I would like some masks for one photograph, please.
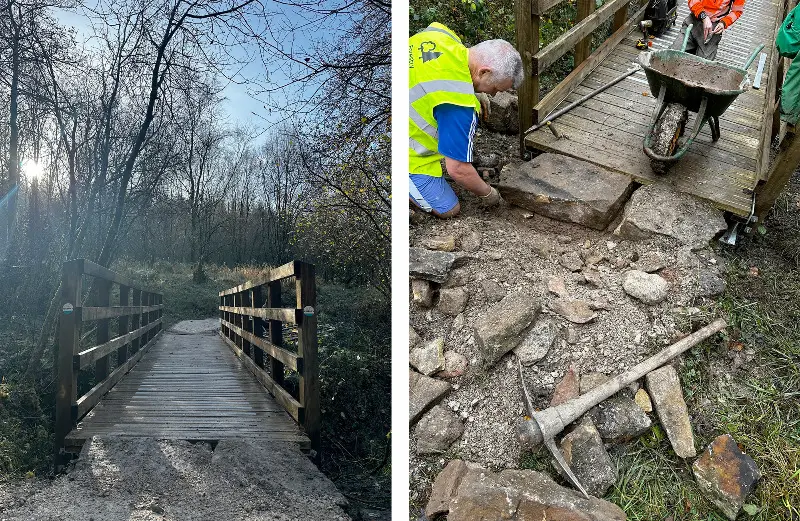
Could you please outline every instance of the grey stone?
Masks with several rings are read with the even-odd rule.
[[[500,160],[499,156],[494,153],[479,153],[481,152],[475,154],[474,159],[472,163],[475,168],[495,168],[499,166]]]
[[[615,397],[605,401],[590,410],[587,414],[592,420],[602,438],[615,443],[628,441],[647,432],[652,424],[650,419],[633,400],[623,397]]]
[[[667,264],[664,258],[660,253],[653,251],[647,251],[639,257],[635,264],[636,269],[648,273],[652,273],[664,268]]]
[[[604,496],[617,479],[617,470],[605,448],[600,435],[597,429],[589,418],[584,418],[573,430],[563,437],[560,443],[560,448],[566,462],[587,492],[591,495],[599,497]],[[556,465],[556,469],[560,471],[560,467]]]
[[[451,389],[451,385],[441,380],[422,375],[412,370],[409,370],[409,413],[410,425],[414,425],[424,413],[439,402]]]
[[[443,378],[451,378],[461,376],[466,372],[468,365],[468,361],[465,356],[455,351],[449,350],[444,353],[445,363],[444,371],[439,372],[436,376]]]
[[[411,326],[409,326],[409,347],[412,348],[414,347],[422,341],[421,337],[417,334],[416,330]]]
[[[586,499],[580,492],[558,485],[546,474],[531,470],[507,469],[497,473],[486,470],[471,469],[464,474],[455,494],[449,504],[448,521],[478,521],[502,519],[524,519],[537,520],[553,518],[562,521],[625,521],[626,515],[619,507],[609,502],[593,497]]]
[[[550,253],[552,249],[551,245],[545,240],[535,240],[531,243],[532,250],[536,255],[546,260],[549,258]]]
[[[456,240],[454,236],[440,236],[429,238],[423,241],[422,246],[427,249],[447,252],[451,252],[455,250]]]
[[[446,288],[462,287],[468,284],[472,279],[472,275],[467,268],[460,268],[458,269],[453,269],[449,274],[447,278],[441,287]]]
[[[461,332],[465,325],[465,318],[463,313],[459,313],[454,320],[451,326],[451,330],[453,334],[457,334]]]
[[[469,296],[467,291],[460,287],[455,288],[442,288],[439,292],[439,300],[436,308],[443,313],[450,316],[456,316],[464,311],[466,308]]]
[[[660,303],[667,297],[669,290],[669,283],[659,275],[646,273],[638,270],[631,270],[624,275],[623,284],[623,288],[627,294],[646,304],[653,305]]]
[[[412,278],[416,278],[423,279],[438,283],[443,283],[456,261],[456,255],[452,253],[446,252],[433,251],[422,248],[415,248],[409,248],[409,273]]]
[[[528,293],[520,291],[508,295],[490,308],[485,316],[479,319],[475,327],[475,337],[477,345],[481,351],[485,368],[491,366],[505,354],[516,347],[532,325],[540,310],[539,302],[534,301]]]
[[[481,283],[481,285],[487,300],[490,302],[497,302],[503,299],[506,295],[506,291],[500,284],[493,280],[489,279],[484,279]]]
[[[444,347],[444,338],[437,338],[418,347],[415,347],[410,350],[409,359],[409,364],[421,373],[429,376],[445,368],[445,360],[443,351]]]
[[[555,321],[549,318],[537,320],[523,341],[513,351],[523,365],[530,366],[545,357],[559,335],[559,328]]]
[[[573,251],[571,251],[564,254],[560,257],[559,262],[562,266],[570,271],[575,272],[580,271],[584,265],[583,261],[578,253]]]
[[[582,273],[585,283],[589,284],[595,287],[601,288],[603,285],[602,278],[599,272],[591,269],[583,269]]]
[[[559,154],[545,153],[528,162],[506,165],[501,172],[498,189],[506,201],[534,212],[557,220],[576,223],[599,230],[605,229],[617,215],[634,188],[634,184],[628,176],[611,172],[590,163]]]
[[[694,457],[696,453],[693,434],[688,412],[677,373],[673,366],[668,365],[646,374],[646,384],[657,415],[669,439],[676,454],[682,458]]]
[[[560,277],[556,276],[550,276],[547,281],[548,291],[557,295],[561,297],[565,297],[567,295],[567,291],[564,279]]]
[[[518,108],[518,101],[517,96],[507,92],[500,92],[490,98],[490,113],[485,122],[487,128],[495,132],[511,134],[517,134],[519,131]]]
[[[657,234],[673,237],[694,249],[703,248],[718,233],[725,230],[727,226],[722,213],[706,202],[687,194],[677,192],[662,183],[643,186],[634,192],[625,208],[622,220],[614,233],[624,238],[634,240],[642,240]]]
[[[753,491],[761,475],[755,461],[748,455],[741,451],[732,436],[725,434],[716,438],[693,464],[693,473],[700,489],[731,521],[735,521],[746,499]]]
[[[579,336],[577,330],[572,327],[566,328],[565,338],[568,343],[572,345],[576,344],[579,340]]]
[[[705,269],[701,269],[697,275],[696,284],[693,292],[696,297],[707,297],[712,298],[720,295],[724,293],[726,289],[726,285],[725,280],[716,273],[711,270]]]
[[[590,322],[596,318],[596,313],[590,309],[588,303],[584,301],[560,298],[549,305],[550,309],[562,316],[571,322],[581,324]]]
[[[460,247],[462,251],[469,252],[475,252],[479,250],[482,244],[482,239],[480,234],[477,231],[473,230],[468,232],[461,236],[460,241]]]
[[[422,279],[412,279],[411,284],[412,302],[424,308],[429,308],[433,306],[434,292],[433,286],[430,281]]]
[[[436,404],[419,422],[414,430],[417,440],[417,453],[422,455],[429,454],[436,454],[444,452],[464,433],[464,426],[462,420],[455,414],[446,408]]]
[[[595,388],[601,385],[610,380],[609,376],[605,374],[596,372],[591,372],[585,374],[581,376],[580,387],[580,393],[585,394]]]

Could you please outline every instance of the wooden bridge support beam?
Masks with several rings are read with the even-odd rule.
[[[762,224],[767,214],[787,184],[791,176],[800,164],[800,137],[792,130],[786,134],[781,144],[779,152],[771,164],[768,174],[767,181],[757,188],[755,213]]]
[[[518,91],[519,134],[520,156],[524,159],[526,155],[524,131],[534,125],[533,107],[539,102],[539,74],[533,74],[532,61],[533,56],[539,51],[540,43],[540,15],[533,12],[538,10],[538,0],[515,0],[516,38],[517,50],[521,53],[524,69],[524,80]]]
[[[304,418],[302,422],[306,432],[310,439],[312,449],[319,453],[321,441],[320,427],[321,423],[319,383],[319,374],[317,352],[317,322],[315,269],[314,265],[301,262],[295,262],[297,308],[304,310],[301,322],[298,326],[298,355],[303,358],[303,369],[300,373],[300,403],[304,404]],[[308,306],[312,308],[311,313],[307,312]]]
[[[59,316],[59,331],[56,367],[56,376],[57,386],[55,410],[55,461],[57,466],[60,461],[60,451],[67,435],[72,429],[74,425],[72,406],[77,397],[77,372],[73,370],[73,355],[78,349],[80,342],[80,330],[81,320],[80,311],[75,309],[81,307],[83,263],[82,259],[65,262],[63,267],[61,291],[62,312]]]

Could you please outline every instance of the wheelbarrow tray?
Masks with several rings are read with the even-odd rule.
[[[678,50],[669,49],[640,53],[638,60],[645,72],[653,96],[658,96],[662,87],[666,88],[664,103],[680,103],[693,112],[699,112],[701,103],[704,96],[708,99],[705,117],[719,117],[749,85],[749,81],[746,70],[701,58]]]

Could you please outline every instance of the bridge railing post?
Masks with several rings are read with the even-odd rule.
[[[298,326],[298,355],[303,359],[303,367],[300,373],[299,400],[304,408],[304,417],[302,423],[311,443],[311,448],[319,454],[321,439],[320,395],[318,357],[315,269],[314,265],[296,261],[295,267],[297,308],[303,309],[303,315]]]
[[[56,373],[57,388],[55,414],[55,463],[57,468],[60,464],[60,452],[67,434],[71,431],[74,425],[73,406],[77,397],[77,372],[73,367],[73,357],[80,345],[82,280],[83,270],[83,259],[78,259],[65,262],[63,266],[61,289],[61,297],[62,311],[59,317],[59,328]]]
[[[126,307],[130,305],[130,287],[126,285],[120,285],[119,292],[119,306]],[[121,365],[127,361],[130,353],[129,349],[130,343],[127,343],[118,348],[117,353],[117,365]],[[127,315],[118,318],[118,336],[123,336],[129,332],[130,317]]]
[[[106,307],[110,306],[110,298],[112,285],[111,281],[97,278],[94,282],[95,297],[94,295],[95,306],[100,307]],[[102,344],[110,340],[110,319],[105,318],[97,321],[96,332],[96,344]],[[95,377],[98,382],[103,380],[109,375],[109,363],[108,354],[98,359],[95,363]]]
[[[270,357],[270,364],[269,373],[272,379],[283,388],[285,381],[285,368],[283,363],[274,357]],[[268,306],[275,308],[281,307],[281,284],[280,280],[270,282],[267,286],[268,290]],[[279,347],[283,347],[282,321],[270,319],[269,322],[269,341],[273,344]],[[298,353],[301,357],[303,353]],[[303,403],[301,398],[300,403]]]

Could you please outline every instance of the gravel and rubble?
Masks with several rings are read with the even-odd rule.
[[[469,296],[466,307],[454,318],[435,309],[411,305],[411,324],[425,342],[442,336],[445,352],[455,352],[467,359],[468,367],[463,375],[446,379],[453,387],[442,402],[464,421],[464,433],[442,456],[418,456],[413,434],[410,443],[411,502],[422,503],[429,493],[432,480],[448,461],[457,457],[495,471],[520,468],[521,452],[516,428],[524,413],[519,382],[517,356],[509,351],[486,370],[475,329],[498,302],[510,294],[524,294],[529,302],[541,304],[541,312],[530,327],[547,320],[558,333],[543,358],[522,369],[537,408],[547,407],[556,385],[572,365],[579,375],[595,372],[608,375],[622,372],[689,332],[693,326],[708,320],[702,308],[709,303],[703,280],[725,277],[725,264],[711,247],[698,248],[696,244],[657,234],[640,240],[627,240],[613,234],[621,215],[602,232],[553,220],[510,205],[491,211],[479,210],[472,199],[456,188],[462,203],[462,217],[444,222],[427,216],[411,228],[411,246],[421,246],[440,237],[455,237],[455,255],[465,255],[464,244],[470,247],[468,254],[435,289],[460,286]],[[636,268],[657,275],[668,284],[665,299],[649,305],[631,297],[622,286],[626,273]],[[585,323],[573,323],[555,311],[563,301],[581,301],[594,317]]]

